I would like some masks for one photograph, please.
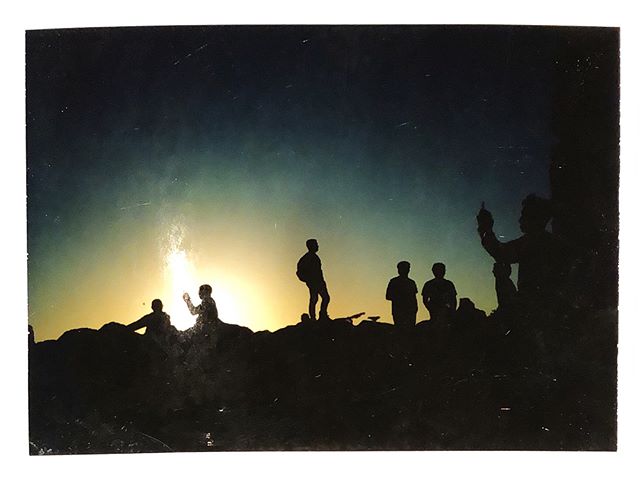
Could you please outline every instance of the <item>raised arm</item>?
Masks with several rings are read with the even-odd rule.
[[[514,240],[507,242],[500,242],[493,231],[491,230],[480,233],[481,241],[483,248],[498,262],[511,264],[520,262],[520,243],[519,239]]]
[[[485,209],[483,202],[480,210],[477,215],[477,230],[480,237],[482,246],[496,261],[503,263],[519,263],[519,250],[520,242],[516,240],[504,243],[499,241],[493,231],[493,226],[494,222],[491,213]]]
[[[197,306],[197,307],[193,305],[193,304],[188,293],[184,293],[186,294],[183,294],[183,299],[185,302],[189,310],[192,315],[198,315],[203,312],[204,309],[203,309],[202,305]]]

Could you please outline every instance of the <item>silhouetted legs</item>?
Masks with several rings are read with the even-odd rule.
[[[440,306],[436,307],[428,308],[430,316],[430,321],[436,321],[438,324],[443,323],[449,323],[451,320],[455,311],[445,306]]]
[[[412,310],[408,310],[392,310],[393,322],[397,327],[405,329],[410,328],[415,326],[416,320],[417,312]]]
[[[319,319],[328,319],[327,309],[330,301],[330,297],[328,293],[327,288],[325,283],[319,285],[312,285],[308,284],[309,291],[310,295],[309,306],[309,315],[312,320],[316,320],[316,306],[318,299],[318,295],[322,298],[319,315]]]

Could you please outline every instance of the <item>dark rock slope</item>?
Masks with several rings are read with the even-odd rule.
[[[340,320],[290,326],[274,332],[253,332],[246,328],[222,323],[209,336],[185,331],[161,344],[113,322],[98,329],[69,330],[57,340],[30,345],[30,453],[34,454],[257,450],[383,450],[476,449],[611,450],[616,448],[616,335],[615,314],[565,319],[532,332],[508,326],[495,315],[481,321],[461,323],[445,329],[422,321],[409,333],[401,333],[391,325],[364,321],[356,326]]]

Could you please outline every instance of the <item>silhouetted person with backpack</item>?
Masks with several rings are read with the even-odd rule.
[[[519,221],[523,236],[508,242],[500,242],[493,231],[493,219],[491,213],[482,206],[477,216],[478,231],[483,247],[498,263],[519,264],[518,281],[518,301],[526,308],[537,308],[553,305],[560,289],[565,272],[569,254],[556,236],[546,230],[546,225],[551,220],[551,201],[532,194],[523,199],[521,215]]]
[[[198,315],[196,320],[195,327],[197,330],[208,329],[212,328],[219,322],[217,306],[212,296],[212,287],[207,284],[199,286],[199,297],[201,300],[201,304],[197,306],[194,306],[188,293],[183,293],[183,299],[192,315]]]
[[[309,304],[309,316],[311,320],[316,320],[316,306],[318,299],[318,295],[322,298],[319,315],[319,320],[329,320],[327,310],[330,298],[323,275],[320,258],[317,254],[319,247],[317,240],[313,239],[306,240],[307,252],[298,260],[296,273],[299,279],[307,285],[310,297]]]
[[[406,261],[400,261],[397,265],[398,276],[391,279],[387,287],[386,294],[386,299],[392,302],[392,313],[394,324],[398,327],[403,328],[407,328],[415,326],[418,307],[416,296],[418,292],[417,287],[414,281],[408,277],[410,269],[410,263]]]
[[[442,321],[440,320],[450,321],[455,313],[457,305],[457,293],[454,284],[450,281],[444,278],[447,269],[443,263],[433,263],[432,270],[434,278],[426,282],[422,290],[423,303],[429,312],[431,320]]]
[[[145,336],[148,336],[157,340],[162,340],[168,336],[171,332],[171,326],[170,317],[167,313],[163,312],[163,305],[160,299],[154,299],[151,304],[152,312],[142,317],[138,320],[128,325],[127,328],[133,331],[146,327]]]

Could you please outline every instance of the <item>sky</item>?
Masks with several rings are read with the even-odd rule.
[[[553,138],[550,130],[554,33],[549,29],[498,27],[227,27],[48,30],[26,32],[27,126],[27,216],[29,321],[38,341],[58,337],[69,328],[98,327],[108,322],[131,323],[149,311],[151,300],[161,297],[174,325],[182,329],[194,323],[180,297],[184,290],[196,299],[199,284],[210,283],[222,321],[270,331],[296,323],[307,307],[308,290],[295,276],[296,262],[306,252],[305,239],[316,237],[331,298],[329,313],[333,318],[362,312],[391,322],[391,307],[383,295],[399,261],[407,260],[419,289],[431,277],[431,264],[443,261],[460,297],[468,297],[488,313],[496,306],[491,259],[481,247],[475,228],[475,216],[483,200],[494,215],[496,233],[506,239],[517,237],[520,202],[529,192],[549,196],[548,168]],[[429,317],[420,301],[418,321]]]

